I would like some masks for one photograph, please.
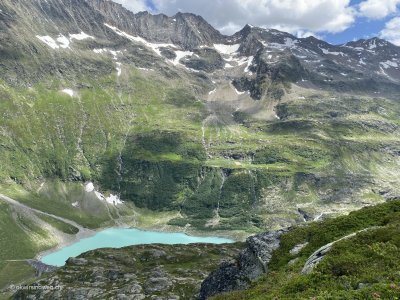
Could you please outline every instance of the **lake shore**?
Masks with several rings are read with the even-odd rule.
[[[105,248],[114,248],[118,249],[133,246],[157,244],[162,245],[177,245],[200,244],[230,244],[235,242],[234,240],[225,238],[216,237],[211,235],[207,236],[195,236],[180,232],[167,232],[142,230],[135,228],[111,228],[104,230],[89,238],[83,239],[67,247],[61,248],[60,250],[41,257],[41,262],[47,265],[57,266],[62,267],[70,257],[77,257],[84,253],[95,250]]]
[[[77,234],[73,235],[62,234],[59,238],[59,242],[56,247],[51,248],[40,252],[35,256],[34,260],[41,261],[46,256],[59,251],[64,248],[72,245],[82,240],[83,239],[90,238],[103,231],[109,229],[135,229],[143,231],[166,233],[182,233],[194,237],[212,237],[229,239],[235,242],[243,241],[250,234],[244,234],[243,232],[227,231],[201,231],[187,226],[183,228],[174,226],[157,224],[153,226],[131,226],[128,221],[126,223],[121,220],[113,226],[106,226],[93,229],[83,228]]]

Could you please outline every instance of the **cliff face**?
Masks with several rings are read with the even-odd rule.
[[[215,43],[225,40],[225,37],[221,34],[209,24],[200,16],[188,13],[178,13],[171,17],[161,14],[157,15],[153,15],[147,12],[143,12],[136,14],[122,8],[122,6],[111,1],[99,0],[88,0],[88,4],[105,17],[107,22],[130,34],[142,37],[149,41],[154,42],[178,45],[187,50],[192,50],[201,46],[211,46]]]

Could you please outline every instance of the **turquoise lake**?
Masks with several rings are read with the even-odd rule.
[[[91,237],[83,239],[69,246],[67,246],[57,251],[47,255],[41,258],[41,261],[46,264],[56,266],[63,266],[69,257],[75,257],[85,252],[96,249],[103,248],[118,248],[135,245],[152,244],[180,244],[203,243],[221,244],[226,243],[232,243],[233,241],[229,239],[217,237],[200,237],[190,236],[183,233],[174,233],[160,232],[146,231],[135,229],[110,228],[102,231]]]

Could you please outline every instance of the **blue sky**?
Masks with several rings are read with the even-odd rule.
[[[323,34],[323,38],[327,41],[334,44],[340,44],[344,43],[348,41],[356,40],[364,38],[367,39],[372,37],[379,36],[379,33],[384,29],[385,25],[393,16],[388,16],[381,19],[376,20],[363,17],[358,18],[356,22],[350,27],[344,31],[339,33],[333,34]],[[356,5],[362,2],[362,0],[353,0],[350,5]]]
[[[339,33],[332,34],[326,33],[321,35],[325,40],[331,43],[336,44],[341,44],[354,39],[360,39],[364,38],[367,39],[373,37],[378,36],[381,31],[385,26],[386,22],[391,18],[389,17],[382,20],[370,20],[366,18],[362,18],[358,20],[350,27],[344,31]]]
[[[400,46],[400,0],[113,0],[122,4],[129,9],[135,12],[147,10],[153,13],[164,13],[171,16],[180,11],[194,13],[202,16],[211,24],[225,34],[231,34],[241,29],[246,23],[265,28],[274,28],[289,32],[300,37],[313,35],[334,44],[341,44],[346,42],[363,38],[379,37],[384,38]]]

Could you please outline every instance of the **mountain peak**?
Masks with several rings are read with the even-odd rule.
[[[344,46],[356,48],[362,48],[372,50],[376,48],[380,48],[389,46],[394,47],[398,47],[393,44],[385,40],[378,37],[372,37],[374,38],[366,39],[361,39],[359,40],[346,43],[342,46]]]
[[[96,10],[100,11],[105,16],[106,22],[131,35],[135,36],[139,36],[150,42],[172,44],[182,47],[184,49],[192,49],[204,45],[211,45],[223,37],[221,33],[215,29],[200,16],[191,13],[179,12],[171,17],[164,14],[160,14],[154,15],[146,11],[135,14],[123,7],[114,8],[110,10],[104,3],[110,1],[104,0],[87,0]]]
[[[254,27],[248,24],[246,24],[242,29],[234,34],[234,36],[239,36],[243,37],[246,36],[252,32],[252,30]]]
[[[250,30],[254,28],[256,26],[254,26],[250,24],[246,24],[243,29],[250,29]]]

